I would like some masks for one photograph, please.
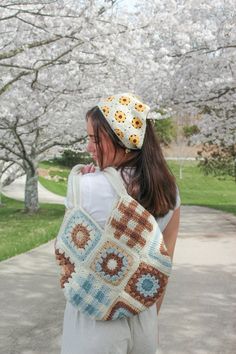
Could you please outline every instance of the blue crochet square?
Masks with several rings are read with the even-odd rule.
[[[121,308],[117,310],[114,314],[112,318],[112,320],[123,318],[127,318],[126,317],[128,318],[133,316],[133,313],[127,310],[128,309],[123,309]]]
[[[92,285],[89,281],[86,280],[83,284],[82,287],[86,292],[87,293],[89,293],[90,289],[91,291]]]
[[[64,288],[64,290],[67,294],[67,298],[75,307],[79,306],[80,311],[90,316],[100,317],[101,318],[106,311],[109,306],[113,303],[114,299],[114,294],[109,287],[105,285],[101,285],[100,281],[98,281],[91,273],[87,277],[76,274],[73,274],[73,281],[70,282],[70,286]]]
[[[61,236],[62,239],[69,251],[74,257],[74,259],[78,259],[78,261],[84,261],[97,245],[102,236],[101,229],[85,214],[80,210],[75,210],[75,211],[66,222],[66,225],[63,233]]]
[[[78,294],[77,293],[73,293],[73,300],[74,304],[78,305],[83,301],[82,297]]]
[[[157,262],[171,271],[172,264],[170,259],[164,255],[162,255],[160,251],[162,240],[163,242],[162,235],[162,234],[158,226],[156,230],[156,231],[152,238],[151,239],[150,245],[148,250],[148,254],[152,260],[153,259],[155,261],[159,261]]]
[[[97,310],[96,309],[93,305],[89,304],[90,305],[86,306],[85,311],[87,314],[91,315],[91,316],[96,314]]]
[[[98,291],[95,297],[96,300],[100,303],[104,303],[104,299],[106,302],[105,298],[105,295],[103,291]]]

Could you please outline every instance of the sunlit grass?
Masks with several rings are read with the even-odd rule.
[[[67,186],[67,181],[63,181],[55,182],[56,181],[46,179],[42,177],[39,177],[39,181],[45,188],[54,193],[61,196],[66,196]]]
[[[173,161],[168,161],[169,166],[176,177],[180,192],[182,205],[196,205],[205,206],[225,211],[230,212],[236,215],[236,183],[232,177],[219,178],[212,176],[205,176],[197,166],[197,162],[193,161],[188,161],[184,162],[182,170],[183,179],[179,179],[179,166],[177,162]],[[57,194],[64,196],[66,195],[66,181],[61,181],[57,182],[53,181],[49,181],[43,178],[40,178],[40,182],[44,185],[44,187]],[[69,174],[69,170],[66,171],[67,175]],[[57,166],[59,171],[60,166]],[[56,170],[54,172],[56,175]],[[55,169],[56,165],[54,165]]]
[[[173,172],[176,177],[180,192],[182,204],[187,205],[194,205],[205,206],[213,208],[224,211],[230,212],[236,215],[236,183],[232,177],[219,178],[212,176],[205,176],[197,166],[197,162],[190,161],[186,161],[183,166],[182,173],[183,175],[181,180],[179,177],[179,165],[175,162],[171,161],[169,164]]]
[[[52,239],[57,235],[64,212],[64,206],[62,205],[42,204],[39,212],[34,215],[25,214],[23,211],[24,206],[22,202],[16,201],[3,197],[2,200],[5,206],[0,208],[0,260],[3,260],[36,247]]]

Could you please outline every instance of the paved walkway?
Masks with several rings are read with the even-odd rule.
[[[236,350],[236,259],[235,255],[236,247],[236,217],[228,214],[206,208],[190,206],[182,206],[181,211],[181,225],[174,258],[175,263],[159,318],[160,354],[234,354]],[[59,276],[53,253],[53,241],[31,251],[0,263],[0,281],[2,290],[0,294],[1,327],[0,352],[4,354],[59,354],[65,301],[59,286]]]
[[[24,192],[26,175],[21,177],[17,178],[13,183],[3,188],[3,189],[2,193],[10,198],[23,201],[24,199]],[[50,203],[63,204],[64,202],[64,197],[62,197],[50,192],[39,183],[38,184],[38,188],[39,202]]]

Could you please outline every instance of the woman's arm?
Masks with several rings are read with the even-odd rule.
[[[180,207],[178,207],[174,212],[171,219],[167,225],[163,232],[164,241],[167,248],[167,250],[172,260],[173,260],[174,251],[177,237],[179,229],[180,211]],[[157,308],[157,314],[159,311],[165,294],[165,290],[162,295],[156,304]]]

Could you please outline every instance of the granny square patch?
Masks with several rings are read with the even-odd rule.
[[[155,233],[151,239],[149,244],[148,253],[148,254],[150,258],[154,263],[159,265],[159,269],[164,271],[167,275],[170,275],[172,267],[172,262],[165,245],[163,239],[162,234],[159,228],[157,228]]]
[[[91,219],[87,217],[83,211],[77,209],[70,217],[67,222],[64,231],[61,236],[62,241],[65,245],[67,249],[71,254],[73,258],[83,262],[86,258],[92,251],[94,249],[101,238],[102,235],[100,230],[95,223],[93,223]]]
[[[131,255],[130,255],[121,247],[117,244],[111,241],[106,241],[103,245],[101,249],[98,250],[96,256],[91,265],[91,269],[95,272],[106,282],[113,285],[119,285],[123,279],[124,279],[131,268],[133,263],[133,259]]]
[[[79,307],[81,312],[88,315],[102,318],[107,309],[111,304],[114,300],[114,294],[109,287],[103,284],[99,284],[95,277],[91,274],[87,275],[79,275],[79,273],[74,273],[68,284],[67,283],[64,289],[65,296],[69,298],[72,305]]]
[[[105,316],[105,320],[112,320],[119,319],[125,317],[131,317],[138,314],[140,312],[136,307],[132,305],[124,299],[120,298],[119,298],[111,308],[107,315]]]
[[[118,204],[116,208],[113,212],[109,220],[107,227],[107,230],[111,235],[112,233],[114,238],[120,241],[130,248],[139,253],[143,248],[147,242],[147,238],[150,237],[150,233],[153,229],[153,225],[151,221],[149,212],[143,208],[140,204],[133,199],[127,198],[123,198]]]
[[[125,288],[125,290],[129,295],[137,300],[147,307],[151,306],[152,304],[156,302],[163,292],[166,286],[168,278],[166,275],[158,271],[158,270],[151,266],[142,262],[136,271],[130,279]]]

